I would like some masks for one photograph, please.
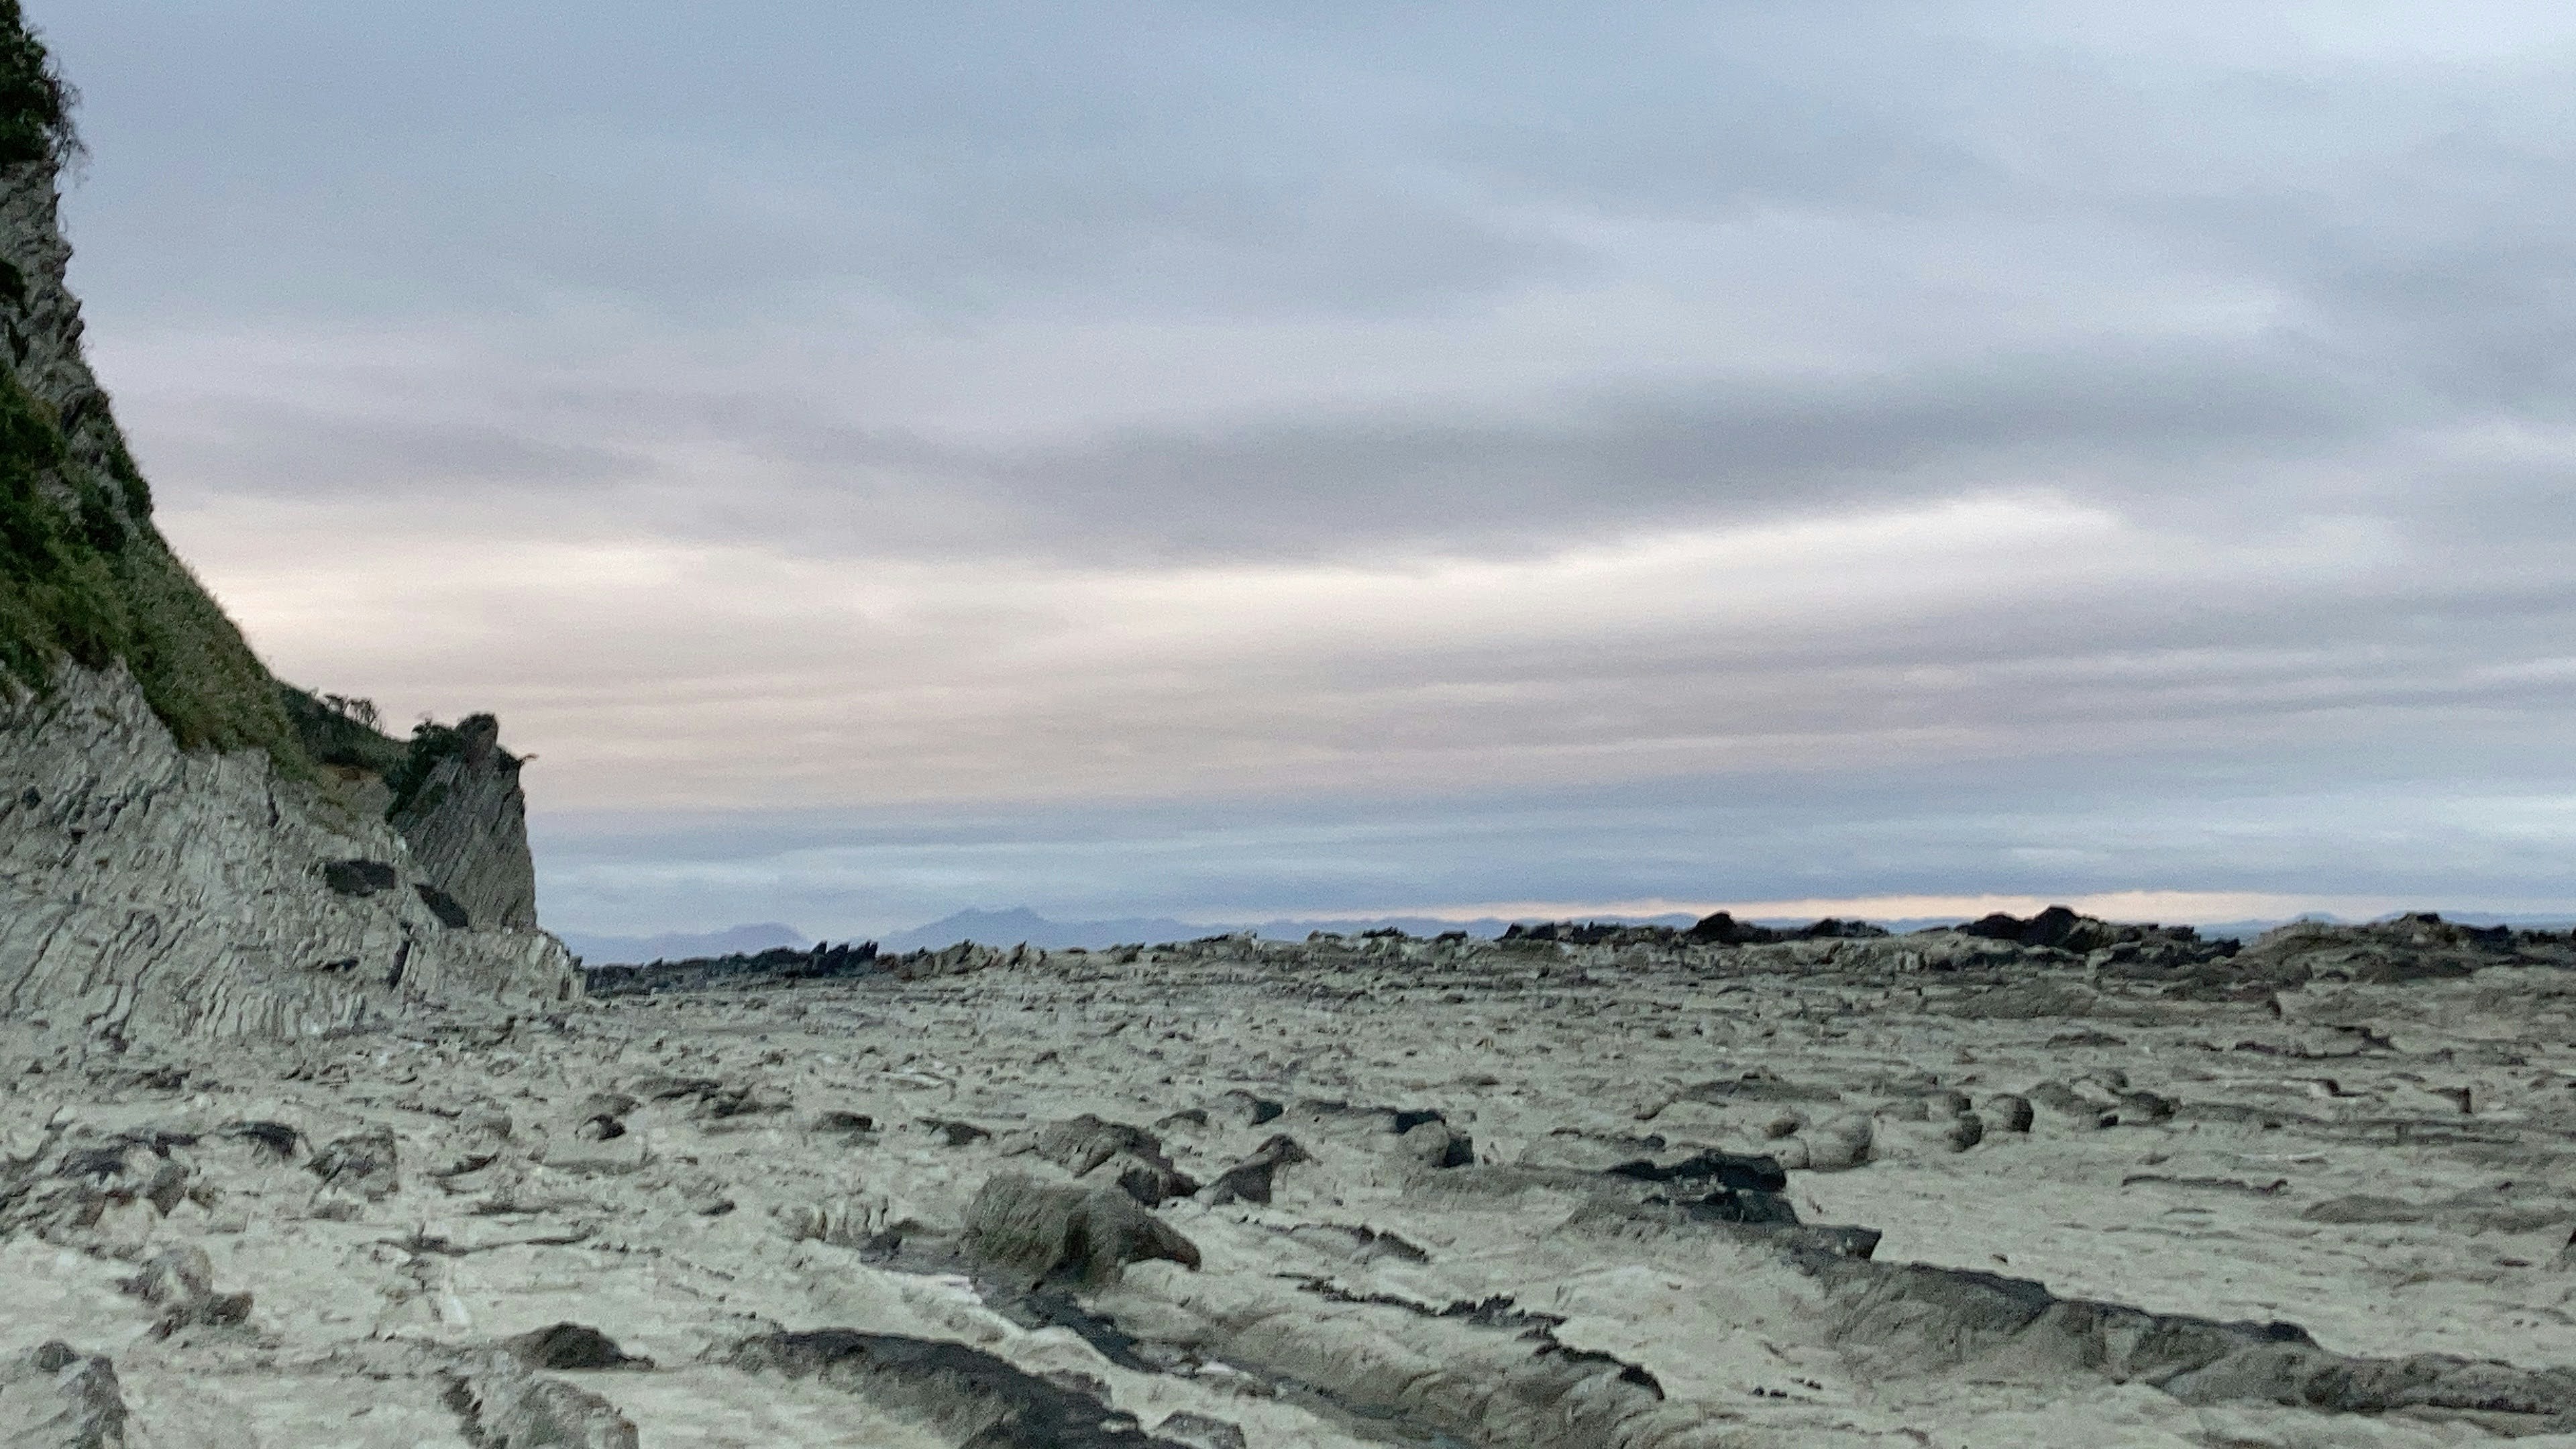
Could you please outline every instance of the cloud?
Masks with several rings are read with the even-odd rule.
[[[781,918],[875,930],[982,903],[1076,915],[2153,890],[2527,901],[2557,891],[2576,510],[2568,358],[2576,355],[2576,30],[2558,10],[2235,9],[1631,7],[1079,7],[452,6],[438,17],[282,0],[205,13],[105,0],[40,16],[90,97],[93,178],[70,202],[93,346],[180,544],[289,675],[417,712],[499,707],[534,767],[550,897],[600,930]]]

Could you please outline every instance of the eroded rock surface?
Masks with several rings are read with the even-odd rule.
[[[2575,1432],[2576,987],[2563,935],[2452,942],[2413,926],[2297,936],[2307,974],[2286,986],[2263,948],[2168,971],[1970,932],[1811,935],[1725,946],[1692,939],[1212,941],[1104,952],[948,951],[854,975],[758,980],[567,1003],[548,1019],[456,1011],[292,1043],[103,1035],[70,1022],[0,1024],[0,1355],[107,1354],[130,1436],[216,1414],[249,1444],[581,1442],[955,1445],[1033,1441],[1277,1445],[2450,1445]],[[2417,937],[2489,960],[2469,973],[2368,966]],[[2065,987],[2051,1015],[1976,1011],[1996,991]]]

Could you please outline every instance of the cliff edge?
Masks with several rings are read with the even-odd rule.
[[[64,283],[71,249],[58,228],[58,174],[80,149],[67,115],[72,98],[14,0],[0,0],[0,1018],[74,1020],[110,1036],[152,1032],[290,1035],[343,1027],[432,1002],[544,1003],[576,996],[580,977],[562,944],[538,931],[517,766],[487,715],[452,730],[426,723],[407,746],[275,679],[153,526],[151,492],[83,355],[80,307]]]

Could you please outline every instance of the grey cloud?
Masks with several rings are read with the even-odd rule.
[[[436,423],[417,419],[334,415],[289,406],[234,405],[207,409],[199,422],[209,430],[190,451],[189,472],[221,474],[226,491],[242,495],[308,498],[457,495],[454,490],[529,489],[586,491],[642,479],[652,471],[649,461],[607,446],[553,441],[486,421]]]
[[[2360,59],[2291,40],[2214,57],[2069,7],[1520,6],[626,5],[214,8],[38,5],[89,96],[98,167],[71,204],[95,335],[381,332],[380,372],[119,389],[149,465],[219,500],[436,499],[440,526],[502,537],[635,536],[925,574],[917,633],[797,636],[793,598],[707,598],[665,638],[595,612],[417,646],[443,680],[635,793],[722,750],[708,777],[751,798],[999,788],[1089,805],[879,807],[838,823],[754,813],[590,822],[540,813],[550,901],[580,924],[624,929],[784,917],[842,934],[983,903],[1082,915],[1235,906],[1303,912],[1498,898],[2172,887],[2563,895],[2564,830],[2511,831],[2469,803],[2562,801],[2576,611],[2566,422],[2576,322],[2568,28],[2484,58],[2434,54],[2405,30],[2467,21],[2397,14]],[[1012,570],[1342,559],[1412,568],[1697,527],[1931,504],[1998,489],[2046,492],[2118,514],[2158,568],[2044,595],[2004,587],[2050,559],[1994,555],[1995,589],[1882,610],[1822,607],[1758,630],[1678,618],[1406,643],[1299,638],[1206,660],[1014,665],[1050,602],[984,598]],[[972,375],[984,332],[1062,346],[1029,366],[1140,377],[1153,405],[1022,426],[1045,378]],[[1513,367],[1369,370],[1375,328],[1403,323],[1507,355]],[[1229,363],[1299,377],[1250,405],[1196,392],[1181,331],[1215,334]],[[1115,805],[1148,790],[1236,792],[1200,807]],[[1619,306],[1665,308],[1669,327],[1619,329]],[[764,709],[801,727],[745,747]],[[759,593],[758,560],[713,586]]]

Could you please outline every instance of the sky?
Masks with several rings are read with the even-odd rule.
[[[30,0],[83,104],[91,161],[65,204],[92,355],[159,497],[161,525],[285,678],[377,699],[394,720],[495,709],[526,768],[546,923],[636,934],[781,919],[835,938],[1018,904],[1060,917],[1566,914],[1731,907],[1918,915],[2060,899],[2188,921],[2329,909],[2576,910],[2576,15],[2562,5],[1624,4],[460,3]]]

